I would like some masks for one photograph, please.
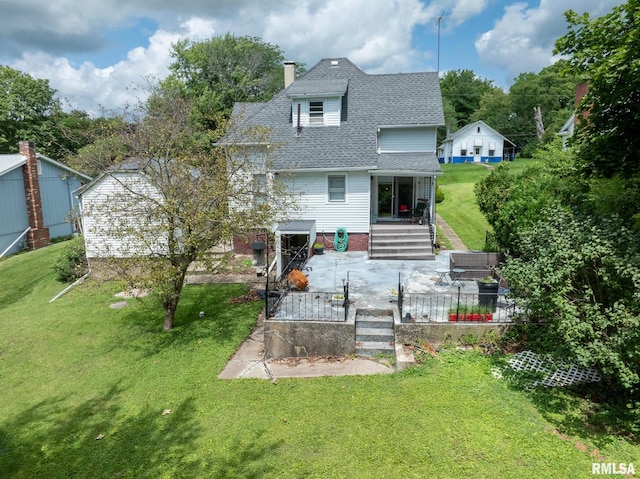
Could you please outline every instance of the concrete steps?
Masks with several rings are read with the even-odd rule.
[[[371,225],[370,234],[369,253],[369,257],[373,259],[383,259],[434,260],[435,256],[431,242],[431,238],[428,226],[401,223],[399,224],[381,224]]]
[[[355,352],[357,356],[391,355],[395,356],[395,338],[393,316],[393,311],[389,310],[372,310],[358,309],[356,312],[356,341]]]

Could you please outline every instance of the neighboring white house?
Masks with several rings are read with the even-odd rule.
[[[477,121],[463,127],[454,133],[449,135],[438,148],[438,162],[443,163],[460,163],[481,162],[492,163],[512,159],[515,152],[516,145],[498,132],[482,121]]]
[[[301,213],[297,219],[314,221],[318,236],[331,238],[339,227],[348,230],[350,249],[370,251],[370,233],[374,224],[406,221],[410,211],[422,202],[428,205],[429,218],[434,218],[436,177],[442,173],[436,155],[437,127],[445,123],[437,72],[368,75],[346,58],[333,58],[322,60],[298,78],[294,76],[295,62],[285,62],[285,89],[267,103],[237,103],[232,117],[240,123],[267,127],[271,131],[270,142],[277,146],[272,159],[270,174],[286,173],[288,186],[292,194],[300,196]]]
[[[575,112],[573,112],[560,130],[557,134],[562,138],[562,146],[565,150],[568,146],[569,139],[573,136],[575,130],[575,126],[576,120]]]

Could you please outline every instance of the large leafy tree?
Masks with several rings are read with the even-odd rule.
[[[590,81],[590,93],[583,101],[579,113],[589,115],[581,123],[573,150],[555,151],[547,149],[538,171],[508,178],[498,171],[480,184],[476,193],[497,202],[492,205],[478,196],[489,222],[502,233],[498,236],[506,250],[512,255],[503,272],[515,295],[526,305],[529,320],[535,323],[535,328],[528,328],[542,340],[536,344],[546,352],[555,352],[585,365],[596,366],[619,399],[640,398],[640,363],[637,352],[640,348],[640,297],[640,252],[637,241],[640,168],[636,163],[638,114],[638,31],[639,0],[631,0],[597,20],[568,11],[569,33],[557,42],[558,52],[571,55],[565,65],[574,76],[581,74]],[[640,409],[635,402],[636,415]]]
[[[293,198],[285,193],[280,179],[267,175],[271,148],[256,148],[238,147],[232,140],[216,148],[211,147],[211,136],[219,136],[201,129],[194,117],[192,104],[176,90],[156,87],[148,100],[123,114],[129,121],[119,121],[99,150],[113,158],[125,158],[126,164],[135,166],[140,175],[118,175],[118,168],[106,171],[120,187],[99,201],[85,202],[84,213],[88,218],[97,218],[90,234],[103,239],[105,251],[111,255],[106,261],[116,274],[134,286],[148,288],[157,295],[165,311],[164,330],[172,329],[187,270],[194,261],[210,262],[210,249],[236,236],[243,236],[258,228],[267,228],[287,211],[294,211]],[[266,144],[269,132],[259,127],[250,129],[230,124],[224,130],[255,145]]]
[[[60,104],[55,98],[56,91],[49,86],[48,80],[35,79],[29,75],[9,67],[0,65],[0,151],[5,152],[17,151],[19,142],[23,140],[34,141],[41,152],[48,153],[54,150],[54,123],[51,118],[55,114],[60,112]]]
[[[68,112],[63,111],[60,102],[56,97],[56,90],[50,87],[48,80],[34,78],[27,74],[0,64],[0,152],[18,152],[18,142],[25,140],[34,141],[39,152],[58,160],[64,160],[66,156],[74,154],[77,150],[91,141],[90,133],[93,129],[95,120],[83,111],[75,110]]]
[[[165,81],[165,85],[170,84],[179,85],[187,96],[193,100],[206,126],[214,126],[220,117],[229,118],[235,102],[267,101],[284,88],[283,71],[284,56],[280,48],[255,37],[244,36],[238,37],[228,33],[203,41],[179,41],[174,45],[172,54],[174,61],[170,66],[171,74]],[[218,118],[212,117],[210,112],[216,112]]]
[[[545,135],[541,141],[545,142],[553,138],[570,115],[574,106],[575,88],[579,78],[575,75],[570,75],[565,72],[563,59],[554,64],[543,69],[538,73],[523,73],[518,76],[509,90],[509,97],[511,109],[506,127],[502,133],[520,145],[527,157],[531,155],[539,143],[536,133],[536,127],[534,119],[534,108],[539,107],[541,111],[543,123],[545,127]]]
[[[471,70],[450,70],[442,78],[440,83],[443,101],[447,102],[452,106],[455,113],[454,118],[445,118],[450,125],[453,132],[458,127],[462,127],[469,123],[473,113],[479,109],[480,105],[480,101],[484,94],[496,89],[491,80],[483,79],[479,77]]]
[[[640,163],[637,159],[640,148],[640,137],[637,133],[640,121],[640,50],[640,0],[629,0],[624,4],[613,8],[610,13],[599,18],[592,18],[586,13],[581,15],[569,10],[566,15],[570,31],[556,42],[556,52],[570,56],[569,67],[576,74],[584,74],[589,82],[589,92],[583,99],[580,108],[580,114],[588,114],[580,124],[578,135],[581,159],[588,173],[609,177],[618,174],[629,177],[640,173]]]

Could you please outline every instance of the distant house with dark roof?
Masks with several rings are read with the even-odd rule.
[[[447,137],[438,148],[438,159],[440,163],[493,163],[511,159],[515,153],[515,144],[483,121],[476,121],[465,126]]]
[[[51,239],[72,234],[76,232],[74,223],[69,221],[68,215],[78,204],[72,192],[92,178],[36,152],[34,144],[30,142],[20,142],[20,154],[0,154],[0,254],[9,255],[24,249],[36,249],[49,244]]]
[[[268,175],[288,172],[286,181],[292,194],[300,195],[301,212],[298,219],[313,224],[308,233],[320,242],[331,241],[338,227],[347,230],[349,249],[368,251],[370,257],[423,258],[432,257],[431,219],[434,215],[436,177],[442,173],[436,155],[436,130],[444,121],[438,74],[434,72],[421,73],[367,74],[346,58],[322,59],[296,80],[294,62],[285,62],[285,89],[267,103],[240,103],[235,105],[232,119],[240,123],[267,127],[270,131],[270,143],[277,145]],[[405,228],[394,232],[391,227],[401,225]]]

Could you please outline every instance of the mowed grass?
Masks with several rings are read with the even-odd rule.
[[[470,164],[442,164],[443,175],[437,178],[437,183],[445,194],[445,201],[436,205],[436,211],[453,229],[467,247],[472,250],[480,250],[484,248],[487,232],[491,232],[491,227],[479,209],[474,191],[474,187],[478,180],[491,173],[483,164],[468,163]],[[534,163],[534,160],[526,159],[519,159],[507,163],[510,170],[516,174]],[[495,168],[498,164],[492,164]]]
[[[229,304],[229,299],[246,293],[243,285],[188,286],[185,290],[173,332],[161,333],[162,313],[154,302],[130,300],[128,308],[111,309],[119,284],[87,282],[51,304],[49,300],[65,286],[54,281],[51,267],[64,243],[10,258],[0,262],[0,375],[2,387],[0,406],[0,477],[23,478],[114,477],[137,478],[358,478],[381,477],[493,478],[590,477],[593,450],[610,462],[640,462],[638,447],[626,441],[576,428],[572,411],[564,411],[567,401],[558,396],[538,407],[536,398],[492,377],[493,360],[475,353],[447,354],[422,366],[394,375],[277,380],[219,380],[216,376],[254,325],[261,303]]]

